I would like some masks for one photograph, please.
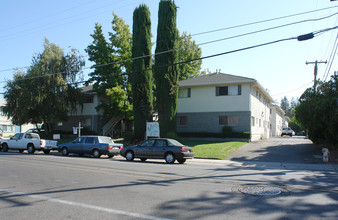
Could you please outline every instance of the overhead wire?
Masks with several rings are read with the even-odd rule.
[[[281,42],[292,40],[299,39],[299,35],[298,37],[291,37],[277,40],[264,43],[251,46],[247,47],[224,52],[203,57],[197,58],[190,60],[178,62],[173,64],[169,64],[161,66],[154,66],[154,67],[135,72],[126,73],[114,75],[116,76],[129,75],[130,75],[150,70],[152,70],[169,67],[171,66],[178,65],[198,60],[208,59],[211,58],[224,55],[242,51],[260,47],[269,45]],[[335,26],[335,27],[323,29],[318,31],[312,32],[316,34],[313,35],[315,35],[332,30],[337,29],[338,27],[338,26]],[[79,84],[79,82],[74,82],[69,84]],[[23,80],[33,79],[28,77]],[[84,83],[89,82],[89,80],[81,82]],[[101,77],[100,79],[105,79]],[[0,94],[4,94],[5,93],[0,93]],[[36,78],[38,77],[33,77]]]
[[[299,21],[286,24],[273,27],[260,30],[246,33],[229,37],[211,41],[206,42],[198,44],[196,45],[204,45],[235,38],[254,34],[279,28],[306,22],[323,20],[331,17],[338,14],[338,13],[335,13],[324,17]],[[190,47],[186,47],[184,48],[178,48],[166,51],[164,51],[153,54],[131,58],[123,60],[116,61],[104,64],[100,64],[94,65],[90,67],[83,67],[82,70],[89,69],[91,69],[106,66],[116,64],[123,62],[132,61],[138,59],[142,59],[147,57],[159,55],[168,53],[188,48]],[[59,73],[54,73],[46,74],[39,76],[29,78],[32,79],[39,78],[43,77],[46,77],[50,75],[55,75],[64,73],[66,72],[57,72]],[[7,81],[0,81],[0,83],[4,83]],[[193,62],[195,60],[193,60],[189,62]]]
[[[316,12],[330,9],[334,8],[338,6],[330,6],[332,7],[328,7],[324,8],[295,14],[268,19],[255,22],[248,23],[229,27],[203,32],[197,33],[198,34],[193,34],[190,36],[195,36],[226,30],[242,27],[268,22],[297,16]],[[301,23],[312,21],[316,21],[328,18],[338,14],[338,13],[334,13],[334,14],[327,16],[321,18],[304,20],[296,22],[289,23],[284,25],[281,25],[269,28],[242,34],[229,37],[212,41],[206,42],[197,45],[203,45],[207,44],[235,38],[253,34],[266,31],[284,27]],[[23,67],[0,70],[0,72],[3,72],[12,71],[16,69],[20,69],[29,68],[27,66]],[[167,52],[171,52],[174,50],[170,50]],[[182,49],[181,47],[180,49],[176,49],[178,50]],[[85,57],[87,56],[82,56]]]

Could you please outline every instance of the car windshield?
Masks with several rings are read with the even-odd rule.
[[[173,139],[168,139],[168,146],[185,146],[183,144]]]
[[[98,137],[99,143],[103,143],[112,144],[114,143],[112,139],[110,137],[102,136],[100,137]]]

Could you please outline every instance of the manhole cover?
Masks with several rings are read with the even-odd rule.
[[[246,194],[258,196],[272,196],[281,194],[282,190],[276,187],[267,186],[255,185],[243,185],[245,186],[240,186],[238,190],[239,190],[239,192]]]

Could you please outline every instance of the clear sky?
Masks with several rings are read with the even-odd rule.
[[[202,53],[203,57],[287,38],[294,37],[316,31],[338,26],[338,1],[322,0],[207,0],[175,0],[178,7],[177,25],[180,32],[186,31],[192,35],[197,44],[201,44]],[[147,4],[151,12],[153,43],[156,37],[159,0],[64,0],[52,1],[32,0],[28,1],[20,0],[2,1],[0,12],[0,93],[4,92],[4,81],[12,79],[13,75],[13,68],[29,66],[34,54],[42,52],[45,37],[51,42],[57,44],[67,52],[70,46],[79,50],[82,55],[87,56],[84,50],[92,41],[91,36],[96,22],[102,24],[104,33],[111,32],[112,11],[122,18],[132,27],[132,17],[134,9],[142,3]],[[309,41],[290,40],[252,49],[203,60],[202,68],[214,72],[219,68],[222,72],[256,79],[263,87],[267,89],[272,97],[279,102],[282,97],[300,97],[304,90],[313,85],[314,65],[306,65],[305,62],[332,60],[338,32],[337,29],[322,33]],[[330,65],[329,76],[338,70],[337,59],[331,64],[320,64],[318,70],[318,78],[323,79]],[[234,38],[231,37],[270,28],[274,29]],[[285,16],[285,18],[249,25],[244,25],[256,22],[277,18]],[[309,19],[322,19],[313,22]],[[93,65],[87,61],[85,66]],[[244,26],[234,28],[229,28],[240,25]],[[88,74],[90,70],[86,70],[84,74]],[[221,31],[213,30],[225,29]],[[301,14],[296,16],[289,15]]]

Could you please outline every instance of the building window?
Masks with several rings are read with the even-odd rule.
[[[92,124],[92,122],[91,118],[86,118],[81,120],[81,125],[84,126],[91,126]]]
[[[261,119],[259,119],[259,127],[263,126],[261,124]]]
[[[94,96],[92,95],[86,95],[85,98],[85,103],[93,103],[94,101]]]
[[[0,115],[2,116],[6,115],[4,113],[4,106],[1,106],[0,109]]]
[[[191,88],[180,88],[179,91],[178,97],[181,98],[190,98],[191,96]]]
[[[219,116],[219,125],[228,125],[228,116]]]
[[[251,118],[251,122],[252,126],[255,126],[255,117],[252,116]]]
[[[238,116],[229,116],[228,118],[228,122],[229,126],[238,126]]]
[[[0,125],[0,127],[3,131],[4,132],[13,132],[13,126],[11,125]]]
[[[241,85],[236,85],[238,86],[230,86],[216,87],[216,96],[226,96],[230,95],[228,96],[235,95],[241,95],[242,92]]]
[[[180,116],[179,119],[179,125],[187,125],[188,123],[188,121],[187,116]]]

